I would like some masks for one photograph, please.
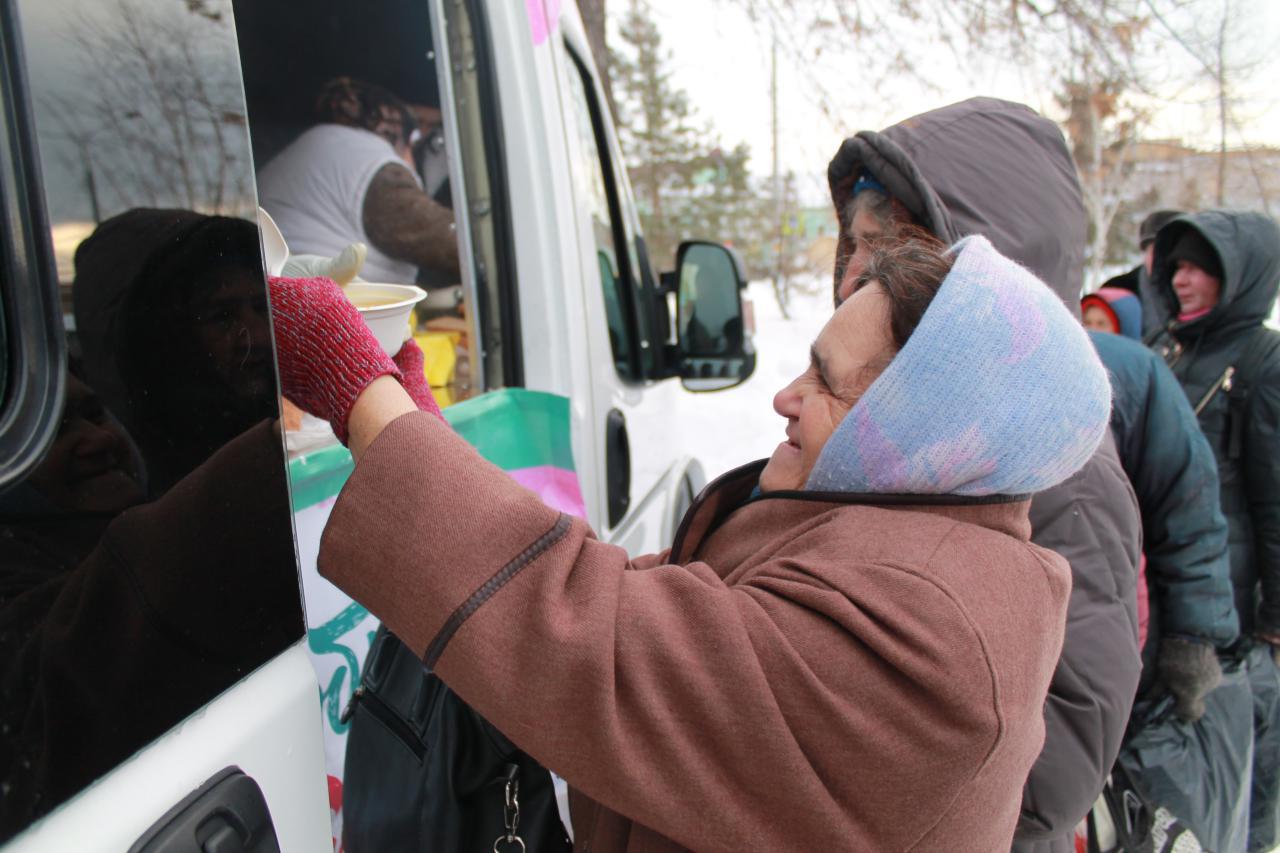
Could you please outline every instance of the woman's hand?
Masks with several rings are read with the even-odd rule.
[[[272,277],[269,281],[273,327],[283,394],[303,409],[329,422],[337,436],[345,445],[348,441],[348,418],[357,398],[366,387],[382,376],[400,377],[400,370],[382,349],[353,305],[334,282],[326,278],[293,279]]]
[[[402,386],[419,410],[432,413],[443,421],[443,416],[425,376],[425,356],[415,341],[411,337],[403,345],[394,358],[394,362],[401,373],[400,379]]]

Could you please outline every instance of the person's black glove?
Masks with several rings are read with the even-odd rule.
[[[1222,677],[1222,672],[1214,646],[1206,641],[1176,637],[1166,637],[1162,639],[1156,664],[1157,676],[1175,699],[1175,713],[1184,722],[1194,722],[1200,719],[1205,711],[1204,696],[1220,684]]]

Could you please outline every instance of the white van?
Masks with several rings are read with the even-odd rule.
[[[576,7],[551,0],[309,0],[13,0],[0,11],[4,145],[0,160],[4,275],[0,285],[0,843],[13,850],[324,850],[333,844],[317,678],[309,658],[298,566],[316,549],[315,530],[295,524],[283,447],[256,211],[255,171],[308,127],[315,90],[335,75],[363,78],[439,110],[448,165],[446,198],[455,218],[461,280],[432,289],[453,323],[463,352],[446,393],[459,400],[498,388],[528,388],[569,398],[573,457],[589,521],[601,536],[636,553],[663,548],[704,479],[698,462],[681,454],[681,426],[669,416],[672,393],[729,387],[749,377],[756,357],[742,320],[740,268],[730,252],[713,243],[686,243],[677,259],[648,257],[614,133]]]

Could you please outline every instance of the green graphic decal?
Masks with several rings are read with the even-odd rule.
[[[357,658],[350,648],[338,641],[367,618],[370,612],[354,601],[332,619],[308,632],[308,644],[312,652],[317,656],[330,653],[339,654],[348,665],[338,667],[320,696],[330,728],[337,734],[344,734],[349,727],[349,723],[343,723],[340,718],[346,703],[360,681],[360,666]],[[349,672],[351,685],[344,690],[344,683]]]

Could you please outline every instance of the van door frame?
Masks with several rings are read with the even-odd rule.
[[[5,278],[0,293],[0,346],[5,348],[4,375],[0,375],[0,490],[24,477],[41,459],[57,433],[65,392],[66,343],[63,336],[57,278],[36,130],[26,76],[26,62],[15,0],[5,0],[0,10],[0,54],[3,58],[0,97],[0,131],[3,135],[3,164],[0,169],[0,216],[4,216],[0,247]]]

